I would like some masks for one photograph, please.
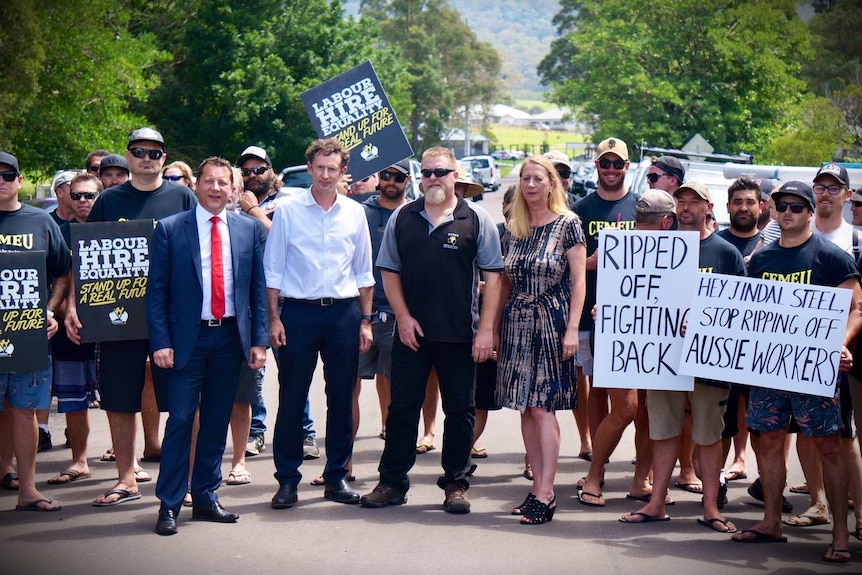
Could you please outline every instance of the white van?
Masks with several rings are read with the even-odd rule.
[[[494,159],[489,155],[474,155],[461,158],[462,161],[470,161],[474,168],[474,172],[478,174],[480,183],[489,191],[495,191],[499,189],[501,185],[501,176]]]

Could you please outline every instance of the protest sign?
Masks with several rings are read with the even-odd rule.
[[[598,387],[688,391],[693,390],[693,378],[677,371],[683,346],[682,325],[686,318],[699,259],[699,235],[695,232],[661,231],[629,231],[606,228],[599,231],[597,271],[597,302],[595,326],[594,385]]]
[[[305,92],[301,96],[305,108],[318,136],[322,138],[337,138],[351,154],[348,170],[354,181],[359,181],[413,155],[413,151],[391,106],[371,62],[365,62]]]
[[[71,226],[73,261],[73,275],[76,294],[78,316],[82,324],[81,337],[84,342],[112,341],[146,339],[148,335],[145,300],[149,266],[149,248],[153,230],[153,220],[124,221],[77,224]]]
[[[852,292],[846,289],[713,274],[700,273],[691,307],[680,369],[682,373],[725,381],[828,397],[834,397],[839,363]]]
[[[48,366],[47,307],[46,254],[43,250],[30,252],[0,252],[0,373],[17,372],[31,372],[45,370]]]

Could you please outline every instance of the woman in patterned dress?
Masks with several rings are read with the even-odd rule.
[[[522,515],[522,524],[539,524],[552,519],[555,508],[554,483],[560,447],[560,432],[555,410],[572,410],[577,404],[577,378],[574,358],[578,348],[578,326],[585,295],[585,240],[579,218],[569,210],[562,183],[552,165],[544,157],[534,156],[527,159],[522,166],[509,225],[503,240],[506,272],[503,277],[503,295],[498,317],[502,324],[496,397],[498,404],[521,412],[522,435],[534,475],[532,489],[524,503],[513,509],[513,514]]]

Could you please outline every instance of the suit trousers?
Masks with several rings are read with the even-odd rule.
[[[218,327],[200,326],[197,342],[189,362],[181,369],[167,369],[167,397],[169,412],[162,447],[160,470],[155,493],[165,506],[179,513],[188,485],[190,447],[196,408],[200,408],[200,424],[191,484],[192,499],[195,505],[206,505],[217,500],[215,493],[222,481],[221,465],[226,443],[227,431],[239,381],[240,365],[245,360],[238,328],[234,321]]]
[[[436,368],[445,418],[442,451],[442,465],[445,474],[438,478],[437,484],[443,489],[448,483],[459,481],[469,486],[468,473],[475,420],[475,364],[472,358],[472,342],[456,343],[433,342],[419,337],[419,349],[415,352],[402,343],[396,333],[393,344],[391,374],[391,398],[386,425],[386,442],[379,466],[380,482],[406,493],[410,486],[408,473],[415,463],[419,419],[431,369]]]
[[[333,301],[331,305],[323,306],[298,300],[285,299],[280,317],[285,329],[287,344],[279,349],[279,404],[273,438],[273,456],[276,469],[275,477],[281,485],[298,485],[302,477],[299,468],[303,460],[303,413],[319,355],[323,362],[327,407],[325,451],[327,459],[323,475],[326,483],[334,483],[347,478],[347,466],[352,456],[353,440],[352,399],[358,366],[359,332],[361,314],[357,298]]]

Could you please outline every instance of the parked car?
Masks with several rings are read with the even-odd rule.
[[[474,169],[478,169],[478,176],[477,181],[483,185],[487,191],[495,191],[499,189],[501,185],[501,176],[495,162],[494,158],[489,155],[476,155],[472,156],[465,156],[461,160],[469,160],[473,165]]]
[[[281,190],[286,195],[293,195],[309,188],[312,184],[312,179],[310,174],[308,173],[307,166],[303,165],[290,166],[282,169],[280,173],[282,184]],[[421,187],[421,172],[419,162],[409,159],[411,175],[411,182],[406,191],[406,197],[408,201],[413,200],[422,196]]]
[[[490,154],[493,159],[500,160],[523,160],[525,156],[524,152],[520,150],[496,150]]]

